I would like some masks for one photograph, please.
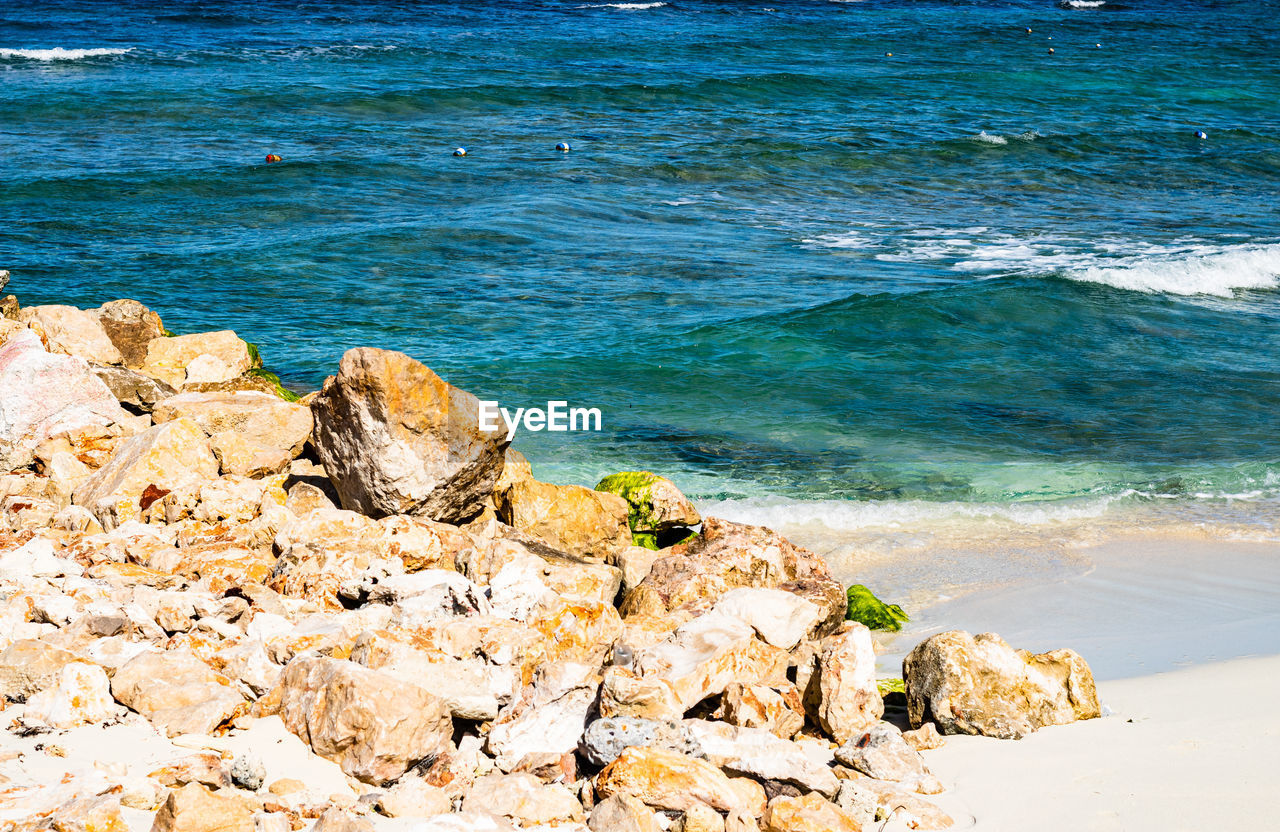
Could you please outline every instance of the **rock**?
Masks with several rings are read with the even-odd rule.
[[[229,772],[232,781],[237,787],[251,791],[258,791],[263,787],[266,776],[266,769],[260,757],[252,753],[244,753],[235,758]]]
[[[218,464],[209,448],[206,436],[196,423],[188,419],[178,419],[149,429],[127,439],[120,444],[112,459],[74,492],[73,501],[93,512],[105,528],[114,528],[120,524],[137,518],[151,503],[168,493],[218,476]]]
[[[173,337],[155,338],[148,343],[146,356],[139,370],[179,390],[186,384],[229,381],[246,373],[253,366],[248,345],[230,330]],[[189,372],[194,363],[194,372]]]
[[[482,811],[513,819],[522,825],[553,824],[584,819],[583,809],[577,798],[562,784],[544,785],[530,774],[505,774],[493,773],[477,779],[462,804],[462,811]]]
[[[20,639],[8,645],[0,655],[0,695],[6,700],[24,702],[32,695],[51,686],[58,684],[64,667],[72,663],[82,661],[77,655],[44,642],[33,639]]]
[[[286,507],[295,516],[300,517],[318,509],[334,510],[336,506],[322,488],[307,482],[297,482],[288,489]]]
[[[644,678],[621,666],[611,666],[604,669],[599,710],[602,717],[631,717],[658,720],[677,720],[683,717],[685,708],[671,683],[665,679],[657,677]]]
[[[37,720],[54,728],[63,729],[103,722],[117,715],[118,708],[110,692],[110,683],[104,670],[99,666],[81,662],[72,662],[62,666],[56,684],[28,697],[24,718]]]
[[[504,522],[535,537],[554,549],[584,560],[605,562],[631,546],[631,536],[627,524],[627,504],[621,497],[577,486],[559,486],[528,479],[514,483],[498,496],[498,515]]]
[[[344,354],[337,377],[330,378],[311,406],[315,421],[314,443],[321,461],[334,484],[344,508],[373,516],[415,514],[446,522],[462,522],[480,513],[502,471],[507,440],[504,431],[482,432],[479,427],[479,402],[473,395],[449,385],[422,364],[398,352],[359,347]]]
[[[392,517],[374,520],[354,512],[319,508],[281,527],[273,543],[278,557],[269,586],[283,595],[310,600],[334,610],[343,608],[337,593],[346,582],[360,578],[373,562],[395,558],[417,568],[452,568],[452,557],[443,533],[428,521],[404,517]]]
[[[938,732],[937,728],[932,722],[928,722],[915,729],[902,732],[902,737],[910,747],[917,751],[935,749],[943,747],[946,742],[945,738]]]
[[[669,479],[646,472],[625,472],[605,477],[595,486],[595,490],[615,494],[627,501],[629,509],[628,520],[631,531],[638,535],[655,535],[678,528],[698,525],[702,521],[698,511]]]
[[[695,757],[704,756],[701,747],[684,723],[677,721],[663,721],[629,717],[604,717],[591,722],[583,734],[578,747],[585,759],[593,765],[601,767],[606,766],[618,758],[624,749],[635,746],[660,748]]]
[[[390,817],[425,818],[448,813],[451,809],[451,802],[446,792],[442,789],[428,784],[418,777],[404,777],[391,788],[382,794],[378,801],[378,807],[382,813]]]
[[[35,332],[26,330],[13,336],[0,347],[0,388],[6,392],[0,399],[0,471],[16,470],[31,463],[35,448],[52,437],[78,429],[111,425],[129,418],[105,384],[93,374],[84,359],[47,353]]]
[[[652,748],[630,747],[596,777],[596,794],[604,798],[619,794],[628,794],[655,808],[681,812],[701,803],[721,811],[740,809],[757,816],[763,802],[763,790],[748,781],[733,781],[712,763],[670,751]]]
[[[30,326],[34,324],[44,333],[50,351],[75,356],[90,362],[102,364],[120,364],[123,360],[122,355],[112,342],[94,314],[70,306],[48,305],[24,308],[19,314],[19,320]]]
[[[705,804],[695,804],[684,812],[677,822],[672,825],[672,832],[725,832],[725,820],[719,813]]]
[[[467,813],[455,813],[437,816],[423,822],[414,824],[411,832],[515,832],[516,827],[507,820],[488,813],[469,812]]]
[[[522,692],[520,698],[503,710],[487,735],[487,749],[503,771],[510,771],[549,759],[557,759],[577,748],[598,695],[599,680],[594,667],[564,662],[541,666],[533,683]]]
[[[954,820],[935,805],[906,792],[895,784],[864,778],[843,781],[836,799],[836,804],[852,816],[866,818],[864,828],[871,822],[886,821],[892,817],[896,827],[918,830],[940,830],[952,827]]]
[[[796,546],[768,528],[734,523],[716,518],[706,518],[701,532],[692,542],[671,547],[668,554],[655,562],[648,576],[625,597],[621,610],[625,618],[635,614],[661,615],[686,605],[705,610],[731,590],[741,587],[759,587],[785,590],[813,602],[823,613],[812,637],[819,637],[832,631],[845,617],[845,598],[843,588],[831,576],[824,561],[818,555]]]
[[[877,687],[875,675],[875,654],[869,630],[858,622],[846,622],[837,632],[824,639],[818,659],[818,680],[820,695],[818,719],[824,730],[839,743],[843,744],[860,735],[880,720],[884,712],[884,703]]]
[[[941,791],[941,786],[928,770],[920,756],[906,741],[897,727],[887,722],[880,722],[870,728],[868,732],[842,745],[836,752],[836,760],[874,779],[900,782],[914,790],[920,790],[924,793],[936,793]]]
[[[903,623],[908,622],[909,618],[903,609],[895,604],[887,604],[878,599],[865,585],[855,584],[847,589],[848,606],[847,611],[847,618],[861,623],[873,630],[900,631]]]
[[[374,832],[374,827],[371,821],[367,819],[353,816],[341,808],[334,806],[324,811],[309,832]]]
[[[232,717],[244,702],[244,697],[230,686],[230,681],[214,671],[187,650],[170,650],[162,653],[142,653],[127,662],[117,670],[111,681],[111,690],[115,699],[141,714],[170,737],[184,733],[207,734]]]
[[[1101,716],[1093,677],[1085,661],[1072,650],[1062,649],[1037,655],[1013,649],[997,635],[989,633],[974,636],[962,631],[948,631],[931,637],[911,650],[903,663],[909,718],[914,728],[932,720],[943,734],[977,734],[1015,740],[1048,725],[1058,725]]]
[[[184,786],[190,783],[198,783],[213,789],[223,789],[232,787],[232,781],[220,755],[212,750],[187,755],[170,761],[148,773],[148,778],[165,787],[172,788]]]
[[[120,798],[112,794],[90,797],[83,797],[66,802],[54,810],[51,826],[37,825],[36,829],[51,829],[55,832],[131,832],[123,813]],[[21,824],[5,828],[19,830],[31,829]]]
[[[757,638],[753,629],[736,618],[712,612],[684,624],[667,640],[637,653],[634,664],[639,676],[646,678],[660,678],[670,683],[682,708],[687,710],[708,697],[723,693],[730,684],[737,682],[750,684],[784,680],[789,661],[787,652],[767,644]]]
[[[225,393],[183,393],[166,399],[153,410],[153,419],[158,424],[184,417],[194,420],[210,437],[210,442],[224,474],[241,474],[249,476],[280,472],[300,453],[312,430],[311,410],[301,405],[287,402],[277,396],[254,392],[229,392]]]
[[[779,796],[770,801],[763,817],[762,830],[766,832],[862,832],[862,826],[854,816],[815,794],[810,794],[799,797]]]
[[[818,606],[799,596],[783,590],[745,587],[727,592],[715,604],[714,611],[737,618],[752,627],[763,641],[789,651],[815,631],[823,619],[823,612]]]
[[[452,734],[452,721],[441,700],[417,686],[346,661],[324,658],[298,658],[289,663],[282,677],[280,715],[289,730],[310,744],[315,754],[338,763],[350,775],[369,783],[380,784],[395,780],[420,761],[431,760],[448,747]]]
[[[624,595],[630,591],[648,577],[654,563],[663,556],[662,551],[636,546],[631,546],[614,555],[610,562],[621,570],[621,590]]]
[[[107,336],[120,353],[126,367],[135,368],[141,367],[145,362],[150,342],[165,335],[161,317],[136,300],[122,299],[106,303],[96,310],[96,318]]]
[[[190,783],[171,792],[155,816],[150,832],[255,832],[253,815],[259,808],[254,802],[241,796],[220,791],[214,792],[197,783]]]
[[[640,800],[628,794],[619,793],[599,802],[592,808],[588,822],[591,832],[661,832],[655,813]]]
[[[727,687],[722,697],[721,707],[717,716],[732,725],[751,728],[762,728],[784,739],[790,739],[804,727],[804,713],[802,700],[798,690],[790,683],[777,683],[775,687],[757,684],[745,685],[735,681]]]
[[[699,720],[688,720],[686,724],[688,731],[708,760],[729,772],[749,776],[758,780],[775,781],[791,784],[805,791],[814,791],[832,798],[836,793],[840,784],[826,761],[811,757],[803,745],[782,739],[762,729],[740,728],[722,723]]]
[[[135,370],[113,366],[93,366],[92,371],[108,388],[112,394],[121,404],[139,413],[150,413],[156,404],[176,394],[176,390],[164,382],[154,379]]]

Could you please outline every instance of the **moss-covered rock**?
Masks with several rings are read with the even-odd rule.
[[[849,587],[847,591],[848,605],[846,619],[857,621],[874,630],[898,631],[905,622],[909,621],[909,617],[901,607],[895,604],[886,604],[879,599],[864,585],[859,584]]]
[[[701,517],[693,505],[670,480],[652,473],[641,472],[623,472],[605,477],[596,485],[595,490],[615,494],[627,501],[629,508],[628,523],[637,540],[634,545],[647,546],[639,538],[645,536],[653,537],[653,545],[659,545],[657,538],[674,529],[682,529],[701,523]],[[678,541],[687,535],[681,534]]]
[[[297,402],[300,398],[298,395],[284,387],[278,376],[274,373],[258,367],[250,370],[245,374],[264,380],[272,387],[272,391],[279,397],[288,402]]]

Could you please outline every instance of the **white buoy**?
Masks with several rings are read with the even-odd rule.
[[[1196,131],[1195,134],[1196,138],[1203,140],[1207,140],[1207,133],[1203,131]]]
[[[467,155],[467,150],[463,147],[457,147],[453,152],[453,156],[458,157],[462,157]]]
[[[569,152],[571,149],[571,145],[567,142],[561,142],[556,145],[556,151]]]

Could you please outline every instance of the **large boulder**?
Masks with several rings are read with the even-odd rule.
[[[1092,674],[1085,660],[1072,650],[1062,649],[1035,655],[1026,650],[1015,650],[996,634],[989,633],[973,636],[961,630],[936,634],[915,647],[902,662],[909,718],[914,728],[932,720],[943,734],[976,734],[1017,740],[1041,727],[1100,717],[1100,707]]]
[[[530,478],[515,482],[497,496],[498,514],[508,524],[531,535],[555,549],[584,560],[605,561],[626,550],[631,544],[631,536],[627,523],[628,504],[618,496],[577,486],[561,486],[537,481]]]
[[[178,389],[188,384],[231,381],[247,372],[253,365],[248,345],[230,330],[224,330],[183,336],[155,338],[148,343],[146,356],[139,370]]]
[[[50,438],[66,432],[92,427],[107,426],[130,419],[107,386],[95,376],[83,358],[47,353],[35,331],[22,330],[0,346],[0,426],[0,472],[15,469],[31,463],[35,448]]]
[[[80,656],[37,639],[20,639],[9,644],[0,655],[0,700],[26,701],[29,696],[58,683],[63,668],[70,664],[83,661]]]
[[[360,347],[344,354],[337,376],[329,378],[311,406],[315,421],[314,444],[345,508],[374,516],[416,514],[447,522],[462,522],[480,513],[501,474],[507,440],[505,431],[483,432],[479,425],[479,401],[471,394],[450,385],[424,365],[403,353]]]
[[[169,736],[187,733],[206,734],[233,716],[244,701],[244,697],[233,688],[229,679],[214,671],[191,652],[184,650],[170,650],[166,652],[147,652],[139,654],[119,668],[111,680],[111,691],[116,700],[138,712]]]
[[[163,336],[165,331],[160,316],[136,300],[123,299],[107,302],[97,309],[95,315],[105,333],[121,355],[125,366],[134,369],[141,367],[145,362],[150,342]]]
[[[255,832],[254,814],[261,807],[248,797],[226,790],[214,791],[199,783],[192,782],[171,791],[156,814],[151,828],[152,832]]]
[[[94,314],[71,306],[57,305],[26,307],[19,314],[19,320],[43,333],[51,351],[75,356],[94,363],[103,364],[121,364],[123,359]]]
[[[24,717],[34,719],[55,728],[64,729],[103,722],[116,715],[118,707],[111,696],[109,681],[105,671],[99,666],[82,662],[73,662],[63,666],[55,684],[29,697]]]
[[[718,767],[710,762],[667,750],[632,746],[624,749],[620,756],[597,776],[595,787],[598,797],[607,798],[617,794],[630,794],[653,808],[671,811],[685,811],[697,804],[704,803],[720,811],[744,810],[749,814],[759,816],[765,794],[759,785],[747,780],[732,780]]]
[[[843,588],[832,576],[821,557],[792,543],[768,528],[735,523],[717,518],[706,518],[701,533],[690,542],[671,547],[668,554],[655,562],[647,577],[626,595],[622,609],[624,616],[639,614],[661,615],[686,605],[699,609],[708,608],[729,591],[741,587],[760,587],[786,590],[815,604],[823,614],[812,636],[821,636],[833,630],[844,618],[846,601]]]
[[[92,511],[106,529],[113,528],[124,522],[138,518],[155,500],[187,486],[218,477],[218,463],[210,449],[207,436],[193,420],[182,418],[155,426],[122,442],[111,459],[73,493],[73,502]]]
[[[700,514],[695,507],[669,479],[647,472],[623,472],[603,478],[596,486],[596,490],[615,494],[626,500],[629,506],[629,522],[631,530],[638,535],[656,535],[660,533],[696,525],[701,522]]]
[[[818,684],[820,699],[818,719],[825,731],[839,743],[845,743],[859,735],[878,722],[884,712],[884,703],[877,686],[875,674],[875,652],[868,628],[858,622],[846,622],[838,631],[823,640],[818,657]]]
[[[209,435],[211,448],[219,459],[223,473],[253,476],[283,471],[302,450],[312,431],[312,417],[309,408],[265,393],[240,391],[221,393],[183,393],[164,400],[153,409],[152,418],[158,424],[184,417],[192,419]]]
[[[812,793],[797,797],[779,796],[770,801],[762,821],[761,832],[862,832],[863,826],[854,815]]]
[[[347,661],[327,658],[298,658],[289,663],[282,677],[280,715],[287,728],[310,745],[315,754],[338,763],[347,774],[374,785],[395,781],[418,762],[431,760],[447,749],[453,732],[452,720],[442,701],[421,687]]]
[[[685,725],[706,759],[728,772],[749,776],[762,781],[774,781],[793,785],[807,792],[814,791],[833,798],[839,789],[839,781],[829,765],[829,753],[824,743],[797,743],[778,737],[763,729],[740,728],[722,723],[702,720],[686,720]],[[820,747],[826,752],[822,757],[809,751]]]

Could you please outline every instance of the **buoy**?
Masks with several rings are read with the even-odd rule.
[[[1203,131],[1196,131],[1195,134],[1196,138],[1203,140],[1207,140],[1207,133]]]
[[[568,152],[572,149],[568,142],[561,142],[556,145],[556,151]]]
[[[1050,47],[1048,50],[1049,55],[1050,54],[1054,54],[1055,52],[1054,48]]]
[[[282,162],[283,160],[281,156],[276,154],[267,154],[265,158],[266,163],[270,164],[273,163]]]
[[[467,150],[463,147],[459,147],[454,150],[452,155],[456,157],[462,157],[467,155]]]

